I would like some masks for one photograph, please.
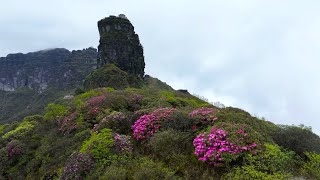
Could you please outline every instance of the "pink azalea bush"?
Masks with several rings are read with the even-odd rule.
[[[254,133],[250,134],[247,130],[245,126],[239,126],[227,124],[223,124],[216,127],[212,127],[209,132],[205,132],[200,134],[194,139],[193,144],[195,148],[194,154],[198,157],[198,160],[206,162],[209,164],[217,166],[218,165],[227,164],[233,161],[235,161],[246,153],[255,154],[257,149],[257,145],[254,141],[258,136],[255,137]]]
[[[77,112],[75,112],[73,113],[68,116],[67,116],[60,120],[58,122],[59,131],[63,133],[64,135],[69,134],[73,131],[77,129],[77,126],[75,121],[77,116]]]
[[[59,178],[63,180],[72,179],[85,179],[82,177],[85,177],[90,171],[93,167],[94,163],[92,157],[87,154],[75,152],[70,157],[67,163],[64,168],[61,177]]]
[[[130,139],[130,137],[126,135],[122,135],[115,133],[113,139],[114,137],[114,145],[117,152],[124,153],[131,153],[133,149],[132,146]]]
[[[144,140],[148,138],[148,137],[152,137],[156,131],[160,129],[161,125],[161,124],[164,120],[168,120],[172,119],[170,117],[173,113],[176,110],[173,108],[159,108],[150,114],[146,114],[142,116],[136,121],[132,127],[134,134],[134,138],[138,140]]]
[[[217,119],[216,115],[215,117],[216,111],[214,108],[201,107],[201,108],[196,109],[189,113],[190,118],[191,117],[198,118],[201,124],[204,125],[212,125],[214,121],[218,120]]]
[[[7,155],[9,158],[13,158],[13,157],[21,155],[23,152],[23,150],[21,142],[17,140],[13,140],[11,141],[6,145]]]
[[[114,111],[109,115],[103,118],[99,123],[95,124],[92,130],[92,132],[97,132],[102,129],[107,127],[110,128],[116,128],[117,124],[127,119],[127,115],[126,117],[125,113],[121,112]]]
[[[104,103],[106,99],[107,98],[103,95],[99,95],[101,96],[96,96],[91,98],[86,102],[87,106],[92,107],[101,107]]]

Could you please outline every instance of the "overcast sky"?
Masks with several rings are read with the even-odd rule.
[[[286,124],[304,124],[312,127],[314,132],[320,134],[319,112],[320,98],[320,1],[312,0],[219,0],[156,0],[76,0],[30,0],[26,1],[16,0],[1,1],[0,14],[0,56],[5,56],[10,53],[35,51],[48,48],[63,47],[71,50],[98,46],[99,37],[96,22],[101,19],[112,14],[117,15],[123,12],[134,25],[144,49],[146,65],[146,73],[161,79],[176,89],[187,89],[192,93],[208,98],[212,102],[219,101],[228,106],[233,106],[241,108],[259,117],[263,117],[275,123]]]

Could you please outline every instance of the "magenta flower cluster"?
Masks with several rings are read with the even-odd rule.
[[[77,129],[77,126],[75,122],[74,122],[77,116],[77,112],[76,112],[72,113],[72,114],[68,116],[63,118],[63,119],[58,121],[59,131],[63,133],[64,135],[69,134],[73,131]]]
[[[75,152],[70,157],[66,165],[65,166],[61,176],[60,179],[64,180],[71,179],[83,179],[84,176],[88,174],[93,167],[94,163],[92,158],[89,155],[81,153]]]
[[[241,129],[236,132],[237,139],[230,138],[225,130],[213,127],[209,133],[205,132],[200,134],[194,139],[193,144],[195,148],[194,154],[198,157],[198,160],[206,162],[212,165],[220,165],[226,162],[230,162],[237,159],[241,153],[250,152],[256,148],[256,144],[249,141],[245,138],[249,135]]]
[[[11,141],[6,145],[7,155],[9,158],[13,158],[13,157],[21,155],[23,153],[23,149],[21,144],[20,141],[16,140],[13,140]]]
[[[116,151],[120,153],[131,153],[133,149],[130,139],[130,137],[126,135],[122,135],[115,133],[114,138],[113,136],[114,140],[114,143]]]
[[[201,123],[201,124],[206,125],[210,124],[212,125],[215,120],[216,122],[217,118],[215,115],[216,114],[216,110],[212,108],[200,107],[202,108],[199,108],[194,110],[190,113],[189,114],[190,117],[194,117],[199,118],[199,119]]]
[[[132,127],[134,135],[134,138],[138,140],[144,140],[148,138],[148,137],[152,137],[156,131],[160,129],[161,125],[161,124],[164,120],[168,120],[172,119],[170,117],[174,111],[176,109],[172,108],[159,108],[150,114],[146,114],[142,116],[136,121]]]

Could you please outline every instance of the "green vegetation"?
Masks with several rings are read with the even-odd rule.
[[[313,179],[319,179],[320,150],[319,143],[320,138],[308,128],[303,126],[280,126],[252,116],[248,113],[240,109],[231,107],[223,108],[216,107],[207,102],[182,91],[176,91],[155,78],[148,77],[140,88],[135,88],[131,86],[121,86],[101,87],[84,92],[80,91],[77,95],[69,99],[61,99],[46,106],[43,116],[39,115],[27,116],[20,123],[0,124],[0,179],[148,179],[284,179],[295,177],[303,177]]]

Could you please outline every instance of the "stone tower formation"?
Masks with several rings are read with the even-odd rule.
[[[121,14],[118,16],[110,16],[99,21],[98,24],[98,28],[100,36],[100,43],[98,47],[98,67],[101,67],[106,64],[114,64],[123,70],[131,74],[137,75],[143,78],[144,74],[145,63],[144,61],[143,48],[139,40],[139,36],[135,33],[134,28],[130,21],[126,17],[125,15]]]

